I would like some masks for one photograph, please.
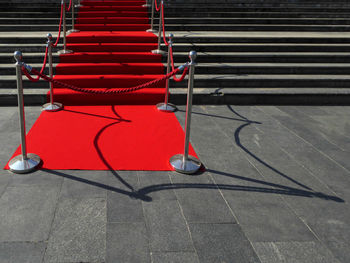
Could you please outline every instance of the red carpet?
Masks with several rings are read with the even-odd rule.
[[[43,168],[52,169],[75,169],[98,170],[172,170],[169,164],[169,159],[175,154],[183,152],[184,134],[174,114],[158,112],[154,106],[143,106],[66,106],[65,110],[53,113],[43,112],[28,134],[27,138],[28,144],[28,151],[38,154],[43,160]],[[196,155],[191,147],[190,154]],[[19,148],[14,155],[21,153]]]
[[[63,103],[65,107],[64,111],[42,113],[27,136],[28,151],[39,155],[43,161],[43,168],[50,169],[124,170],[172,170],[168,161],[174,154],[183,153],[184,143],[184,133],[173,113],[158,112],[154,105],[164,100],[165,90],[165,81],[154,86],[129,93],[115,94],[90,94],[77,92],[55,85],[55,101]],[[143,5],[145,1],[108,0],[92,1],[84,0],[78,14],[76,26],[81,32],[68,34],[66,47],[75,53],[60,55],[60,62],[56,68],[55,80],[91,90],[123,89],[145,83],[161,77],[166,73],[160,55],[152,54],[151,50],[158,48],[156,34],[144,32],[150,27],[147,9]],[[195,155],[191,146],[190,154]],[[20,154],[19,148],[14,155]]]

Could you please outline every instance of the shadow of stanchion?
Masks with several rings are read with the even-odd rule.
[[[245,152],[257,161],[277,174],[294,183],[295,184],[308,190],[312,190],[313,189],[301,183],[282,172],[272,166],[257,156],[241,143],[240,136],[241,131],[246,127],[252,124],[263,124],[260,122],[258,122],[250,120],[240,114],[233,109],[231,105],[227,105],[227,106],[231,112],[232,112],[237,116],[247,122],[243,124],[236,129],[234,133],[234,138],[237,145],[239,147]]]
[[[135,192],[135,188],[131,185],[125,180],[120,176],[118,174],[112,166],[107,160],[98,144],[100,138],[104,131],[113,126],[122,122],[130,122],[130,120],[126,120],[121,117],[117,112],[115,108],[115,105],[111,105],[111,109],[113,113],[116,117],[117,121],[109,124],[101,128],[97,134],[96,135],[93,142],[95,148],[97,152],[99,157],[109,171],[125,186],[133,192]]]
[[[180,183],[156,184],[141,188],[137,190],[119,175],[118,174],[109,163],[104,156],[98,144],[101,135],[109,128],[124,121],[129,121],[122,118],[117,112],[114,105],[112,106],[112,110],[116,118],[110,118],[115,121],[102,127],[96,135],[93,142],[97,152],[102,161],[111,172],[128,190],[126,190],[90,180],[59,171],[42,169],[47,172],[54,175],[63,177],[67,179],[76,181],[97,187],[147,202],[152,201],[152,198],[148,195],[154,192],[181,189],[193,189],[216,190],[232,191],[255,192],[270,194],[284,195],[311,198],[318,198],[323,200],[344,203],[344,200],[336,196],[329,195],[319,192],[312,191],[312,189],[300,183],[281,172],[256,156],[240,143],[239,134],[245,126],[246,127],[252,124],[261,124],[260,122],[252,121],[237,113],[232,109],[231,109],[240,119],[224,117],[201,113],[194,113],[197,114],[204,115],[246,122],[237,128],[234,134],[237,145],[243,150],[255,159],[278,174],[305,189],[300,189],[275,183],[260,180],[211,169],[208,166],[206,170],[195,175],[209,173],[229,177],[251,183],[263,185],[263,187],[257,186],[248,186],[236,184],[218,184],[214,183],[210,184],[194,183]]]

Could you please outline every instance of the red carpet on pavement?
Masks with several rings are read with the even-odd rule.
[[[77,92],[54,84],[55,101],[64,104],[64,110],[56,112],[43,112],[27,135],[28,152],[38,154],[43,161],[42,167],[48,169],[124,170],[172,170],[168,160],[175,154],[183,153],[184,143],[184,133],[174,114],[157,111],[154,105],[164,100],[165,90],[165,82],[161,82],[154,86],[129,93],[97,95]],[[147,8],[142,6],[146,1],[105,0],[95,1],[84,0],[78,14],[75,28],[81,31],[67,36],[67,47],[75,53],[61,55],[54,79],[66,83],[85,89],[98,90],[123,89],[145,83],[164,76],[165,72],[160,55],[152,54],[151,50],[158,48],[156,35],[145,31],[150,28]],[[196,156],[191,146],[190,154]],[[21,153],[19,147],[14,155]]]
[[[168,160],[174,155],[183,152],[184,133],[174,114],[161,113],[153,106],[137,105],[133,106],[123,105],[105,105],[103,106],[66,106],[64,110],[55,113],[43,112],[27,135],[28,151],[39,155],[43,161],[43,168],[50,169],[72,169],[95,170],[172,170]],[[195,155],[191,146],[190,154]],[[14,155],[20,154],[19,148]]]

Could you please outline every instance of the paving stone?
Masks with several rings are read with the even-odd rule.
[[[12,175],[11,174],[6,172],[7,173],[0,173],[0,199],[3,193],[4,193],[7,186],[8,186],[12,179]]]
[[[235,219],[229,207],[226,203],[214,182],[210,178],[208,173],[193,176],[180,174],[173,172],[175,173],[171,173],[171,179],[174,185],[177,196],[185,217],[188,222],[207,223],[236,223]]]
[[[173,189],[171,183],[168,172],[164,171],[138,171],[140,187],[139,191],[145,194],[154,200],[177,200]]]
[[[146,228],[144,223],[109,223],[107,226],[107,253],[106,262],[121,262],[125,263],[130,262],[130,263],[137,262],[151,262]]]
[[[37,170],[37,171],[27,174],[13,174],[12,176],[12,180],[9,186],[32,186],[39,185],[46,186],[44,185],[51,186],[60,186],[63,182],[63,177],[57,176],[44,170]]]
[[[296,263],[294,262],[303,263],[339,263],[339,261],[334,257],[330,251],[319,242],[259,242],[257,243],[253,243],[254,248],[260,259],[262,263]]]
[[[256,262],[260,262],[252,247],[250,242],[244,234],[239,225],[233,224],[190,224],[190,228],[193,241],[201,263],[224,262],[243,262],[247,263]]]
[[[0,200],[0,227],[0,242],[21,241],[45,241],[48,237],[59,193],[59,187],[37,186],[29,186],[27,187],[7,187]]]
[[[105,261],[106,245],[106,200],[101,198],[70,199],[66,198],[65,199],[61,199],[54,220],[52,228],[52,232],[49,239],[47,249],[45,256],[45,262],[101,262]]]
[[[143,203],[146,222],[149,233],[149,237],[151,249],[152,252],[157,251],[194,251],[193,246],[187,226],[177,201],[173,200],[163,200],[159,201],[153,201],[148,203],[144,202]]]
[[[21,242],[8,242],[6,243],[0,243],[0,262],[5,263],[35,263],[42,262],[46,246],[46,244],[42,242],[37,243]]]
[[[64,176],[64,181],[62,187],[61,196],[64,198],[83,198],[81,199],[88,198],[93,198],[97,197],[102,198],[106,198],[106,189],[108,185],[106,181],[107,173],[106,171],[94,171],[78,170],[72,171],[69,170],[65,171],[58,171]]]
[[[153,252],[152,255],[153,263],[199,263],[198,255],[196,253],[192,252]]]
[[[113,192],[109,191],[107,194],[107,222],[123,222],[127,223],[127,222],[131,223],[136,222],[144,222],[143,208],[142,205],[141,200],[127,195]]]
[[[271,137],[275,138],[275,140],[280,142],[280,147],[286,151],[301,165],[307,169],[320,180],[327,185],[343,199],[350,200],[350,193],[349,189],[350,185],[349,173],[344,169],[331,160],[320,153],[311,146],[304,143],[304,141],[289,132],[289,131],[282,127],[274,120],[269,116],[265,114],[264,125],[260,125],[258,128]],[[263,111],[264,107],[259,107],[258,109]]]
[[[212,175],[216,183],[222,191],[224,196],[250,240],[255,241],[274,241],[301,240],[305,241],[314,240],[315,236],[311,233],[307,227],[289,207],[285,203],[278,195],[278,193],[269,182],[265,180],[252,164],[240,154],[238,149],[231,140],[231,139],[224,134],[221,127],[212,123],[211,130],[201,130],[202,136],[210,138],[211,134],[221,135],[221,139],[226,144],[226,148],[231,148],[231,152],[221,152],[220,157],[210,155],[210,159],[205,159],[205,155],[202,156],[207,164],[208,170]],[[194,126],[199,128],[200,122],[197,118],[193,118],[193,122]],[[197,136],[196,134],[192,136],[195,145],[197,142]],[[199,150],[206,151],[200,145]]]

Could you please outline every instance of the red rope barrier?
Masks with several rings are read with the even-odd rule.
[[[157,0],[153,0],[155,1],[155,8],[157,12],[159,12],[161,7],[160,5],[158,8]],[[161,6],[161,3],[160,4]]]
[[[167,47],[169,44],[166,39],[165,33],[165,29],[164,14],[164,7],[162,3],[161,5],[161,9],[162,23],[163,39],[164,42]]]
[[[44,60],[43,65],[40,71],[40,72],[42,75],[44,71],[47,63],[48,49],[48,45],[46,48]],[[29,79],[33,82],[35,82],[39,81],[40,77],[39,75],[35,78],[31,77],[29,73],[28,73],[27,70],[23,71],[23,72],[28,78]]]
[[[178,68],[160,78],[151,81],[134,87],[129,88],[117,89],[112,89],[104,91],[102,90],[94,90],[81,88],[55,80],[54,79],[49,77],[44,74],[33,68],[32,68],[31,72],[35,74],[45,80],[49,82],[51,82],[62,87],[70,89],[78,92],[94,94],[113,94],[126,93],[135,91],[150,87],[159,83],[160,82],[172,77],[180,71],[180,68]],[[33,81],[33,79],[28,72],[26,68],[23,65],[22,69],[23,73],[32,81]],[[187,74],[187,66],[184,71],[184,73],[186,72]]]
[[[66,11],[70,11],[72,4],[72,0],[70,0],[70,1],[68,9],[66,7]]]
[[[188,71],[188,67],[185,67],[184,71],[181,77],[179,78],[178,79],[175,74],[173,77],[174,81],[179,82],[181,82],[185,77]],[[171,61],[171,66],[172,70],[175,68],[174,63],[173,55],[172,46],[169,46],[169,49]]]
[[[53,46],[51,47],[57,47],[58,43],[60,38],[62,25],[63,15],[63,8],[65,8],[65,4],[62,3],[61,6],[61,12],[60,16],[59,29],[58,35],[55,43],[51,45]]]

